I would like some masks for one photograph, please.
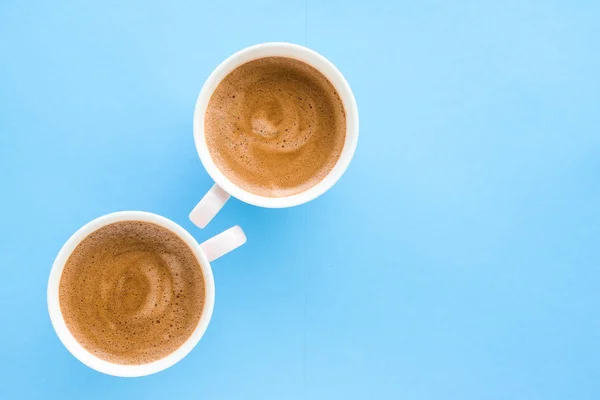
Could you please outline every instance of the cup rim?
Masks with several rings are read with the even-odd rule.
[[[175,364],[185,357],[197,344],[205,332],[210,321],[214,307],[215,289],[213,274],[209,261],[196,240],[181,226],[167,218],[153,213],[141,211],[121,211],[104,215],[87,223],[77,230],[64,244],[55,259],[50,272],[47,290],[47,302],[50,319],[53,327],[60,340],[70,353],[81,362],[94,370],[110,375],[122,377],[138,377],[157,373]],[[59,289],[60,281],[65,264],[72,253],[82,240],[95,231],[107,225],[121,221],[142,221],[156,224],[169,230],[181,238],[193,252],[200,264],[205,284],[205,299],[202,312],[197,325],[188,339],[178,348],[167,356],[153,362],[142,364],[129,365],[113,363],[102,359],[94,355],[84,348],[74,337],[67,326],[60,308],[59,295]]]
[[[335,65],[323,56],[312,49],[296,44],[284,42],[269,42],[251,46],[238,51],[227,58],[214,69],[205,82],[197,99],[193,119],[194,142],[201,161],[209,176],[224,190],[231,195],[246,203],[267,208],[280,208],[296,206],[317,198],[331,188],[341,177],[347,169],[354,155],[357,145],[359,130],[359,122],[357,104],[350,86],[345,78]],[[280,197],[270,197],[258,195],[245,190],[235,184],[221,172],[212,159],[205,139],[204,124],[205,114],[209,101],[217,86],[228,74],[241,65],[252,60],[274,56],[279,56],[293,58],[309,64],[322,73],[332,84],[336,89],[343,103],[346,115],[346,139],[340,157],[333,168],[326,177],[314,186],[302,192],[288,196]]]

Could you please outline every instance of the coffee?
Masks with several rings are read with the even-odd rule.
[[[60,308],[67,326],[74,337],[86,350],[104,360],[119,364],[143,364],[160,359],[172,353],[188,339],[198,324],[205,300],[205,284],[200,266],[193,252],[181,238],[167,229],[151,223],[139,221],[123,221],[104,226],[83,239],[72,253],[65,265],[60,281],[59,296]]]
[[[318,184],[335,167],[344,146],[346,131],[346,118],[343,104],[335,88],[322,73],[302,61],[285,57],[265,57],[241,65],[224,78],[217,87],[209,102],[205,117],[205,137],[212,159],[225,176],[238,186],[252,193],[268,197],[283,197],[302,192]]]

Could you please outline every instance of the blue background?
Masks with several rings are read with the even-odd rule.
[[[0,398],[122,399],[129,398],[276,399],[599,399],[600,393],[600,3],[596,1],[313,1],[243,0],[213,1],[60,1],[2,0],[0,4],[0,263]],[[140,379],[117,379],[90,370],[69,354],[53,332],[46,310],[46,285],[51,264],[60,247],[77,228],[103,213],[134,208],[162,214],[186,227],[200,242],[236,223],[242,225],[249,239],[244,247],[212,264],[217,286],[215,313],[206,335],[188,357],[168,371]],[[198,92],[212,69],[232,52],[263,41],[288,41],[310,46],[332,60],[348,78],[358,102],[362,129],[357,152],[347,173],[331,191],[310,204],[286,210],[261,209],[232,200],[205,231],[194,228],[186,215],[211,185],[192,144],[192,112]]]

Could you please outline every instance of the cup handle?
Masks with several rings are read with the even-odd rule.
[[[215,260],[244,244],[247,240],[245,234],[240,226],[236,225],[207,240],[200,245],[201,248],[210,262]]]
[[[229,199],[230,198],[230,194],[224,191],[221,187],[215,184],[211,188],[194,208],[189,215],[190,220],[197,226],[200,228],[205,228],[208,224],[215,216]]]

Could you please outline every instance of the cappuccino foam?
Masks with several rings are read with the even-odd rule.
[[[205,295],[205,285],[200,266],[192,251],[183,240],[174,233],[160,226],[151,223],[138,221],[126,221],[111,224],[101,228],[86,237],[75,249],[65,265],[61,278],[59,289],[60,308],[68,328],[75,338],[86,350],[104,360],[119,364],[143,364],[163,358],[179,348],[190,336],[197,325],[202,312]]]
[[[339,159],[345,142],[346,128],[346,118],[343,104],[335,88],[323,74],[311,66],[299,60],[283,57],[267,57],[251,61],[238,67],[223,79],[211,97],[205,116],[205,137],[212,158],[220,170],[235,184],[252,193],[270,197],[283,197],[302,192],[314,186],[327,176]]]

